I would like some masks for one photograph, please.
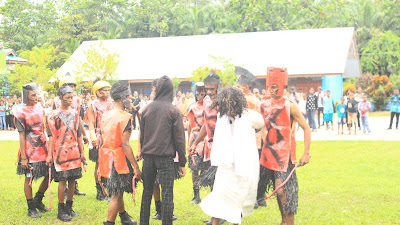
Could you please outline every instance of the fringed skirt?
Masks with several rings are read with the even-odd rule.
[[[287,182],[282,188],[283,189],[285,194],[286,194],[286,202],[283,206],[283,212],[289,214],[295,214],[297,213],[298,205],[298,192],[299,190],[296,172],[295,170],[294,172]],[[267,193],[269,190],[271,191],[275,189],[275,180],[278,179],[282,182],[284,182],[287,178],[295,166],[295,165],[290,162],[292,161],[289,161],[289,165],[287,171],[287,172],[278,171],[274,171],[267,169],[266,170],[268,174],[266,175],[268,180],[267,181]]]
[[[52,177],[53,177],[55,182],[65,181],[70,180],[76,180],[81,178],[82,176],[82,169],[81,167],[73,169],[62,171],[57,172],[53,166],[52,173]]]
[[[133,168],[132,167],[130,163],[131,162],[127,162],[128,167],[130,172],[127,174],[120,174],[115,170],[114,163],[113,163],[111,172],[110,177],[107,181],[106,185],[108,194],[121,194],[125,192],[129,193],[133,193],[133,185],[132,180],[134,176]],[[136,186],[136,182],[135,180],[135,184]]]
[[[98,162],[98,149],[97,147],[93,147],[89,149],[89,160],[93,161],[94,162]]]
[[[47,166],[45,161],[30,163],[28,163],[28,167],[34,168],[32,169],[32,173],[30,169],[23,169],[21,166],[21,160],[19,160],[17,167],[17,174],[19,175],[23,175],[27,176],[29,173],[35,180],[42,177],[48,176],[49,167]],[[31,173],[33,174],[30,174]]]
[[[211,161],[206,161],[201,164],[201,172],[199,176],[197,182],[196,180],[195,184],[201,187],[209,187],[212,189],[214,183],[215,177],[217,171],[217,167],[215,166],[211,166]]]
[[[196,154],[191,157],[192,156],[188,156],[189,168],[192,171],[200,171],[203,165],[202,166],[203,162],[203,156],[201,156],[197,154]]]
[[[174,162],[174,180],[180,179],[181,177],[179,173],[180,173],[180,169],[179,162]],[[155,184],[160,184],[160,181],[159,174],[158,172],[155,180]]]

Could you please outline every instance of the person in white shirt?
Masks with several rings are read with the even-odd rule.
[[[324,115],[323,112],[324,108],[323,101],[325,96],[325,92],[323,91],[321,86],[318,87],[318,92],[316,92],[317,97],[318,95],[317,104],[317,110],[318,124],[319,128],[318,126],[319,129],[321,125],[320,122],[320,114],[322,114],[322,120]],[[324,126],[324,122],[322,122],[322,126]]]

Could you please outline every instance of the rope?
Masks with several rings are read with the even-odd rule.
[[[299,164],[295,166],[290,173],[286,180],[277,187],[270,195],[265,197],[265,199],[269,199],[273,195],[288,182],[290,178],[296,169],[296,168],[300,166],[300,164]]]
[[[108,195],[107,194],[104,187],[102,182],[100,181],[99,183],[101,187],[102,191],[104,195]],[[100,180],[101,175],[100,177],[100,175],[99,168],[97,171],[97,174]]]
[[[51,164],[49,164],[49,175],[48,186],[49,192],[48,190],[49,204],[49,209],[52,210],[51,201],[51,184],[50,186],[52,178],[51,177],[51,169],[52,171],[51,166]]]
[[[33,173],[33,167],[29,167],[30,173],[31,175],[29,183],[29,186],[32,186],[33,175],[32,171]]]
[[[136,196],[136,189],[135,182],[136,176],[133,176],[132,181],[132,187],[133,191],[132,196],[132,200],[134,203],[136,207],[135,194]]]

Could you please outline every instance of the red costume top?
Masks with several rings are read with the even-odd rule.
[[[114,163],[114,167],[118,174],[127,174],[130,172],[126,161],[126,157],[122,145],[122,135],[125,129],[132,117],[133,116],[129,113],[118,109],[114,109],[103,115],[101,123],[101,130],[103,142],[104,143],[101,147],[99,153],[99,171],[101,177],[110,178],[112,163]]]
[[[206,142],[205,146],[204,155],[204,161],[206,161],[210,160],[210,155],[212,147],[213,140],[215,128],[217,120],[217,116],[218,112],[216,108],[211,110],[209,108],[212,104],[212,99],[208,96],[206,96],[203,101],[204,109],[204,116],[206,127],[207,134],[205,142]]]
[[[30,163],[45,161],[47,157],[47,150],[46,137],[44,133],[43,119],[44,115],[44,111],[42,107],[38,106],[25,106],[23,107],[16,107],[14,112],[18,125],[22,127],[24,131],[25,135],[25,153]],[[20,149],[18,155],[20,158]]]
[[[189,147],[194,140],[195,140],[198,135],[199,132],[205,121],[204,116],[204,107],[203,103],[195,102],[191,104],[190,104],[187,111],[187,116],[191,129],[191,134],[189,138]],[[204,145],[204,141],[202,141],[196,146],[196,150],[199,155],[203,154]]]
[[[284,96],[281,100],[276,100],[270,97],[263,98],[261,105],[261,112],[264,118],[266,128],[268,132],[262,150],[260,162],[266,168],[276,171],[287,171],[289,160],[290,159],[293,164],[297,164],[296,155],[296,149],[295,134],[290,116],[290,100]]]
[[[70,110],[53,110],[48,117],[48,123],[49,129],[53,138],[53,145],[51,151],[52,151],[54,164],[56,171],[64,171],[81,167],[81,162],[80,151],[78,145],[78,131],[80,128],[80,118],[77,110]]]
[[[96,99],[97,100],[92,101],[90,105],[92,108],[94,112],[94,116],[95,120],[94,126],[97,138],[98,145],[100,145],[102,144],[99,144],[100,140],[100,131],[101,125],[102,115],[113,109],[113,103],[109,100],[104,101],[100,101]],[[88,115],[88,111],[87,109],[85,116],[85,121],[87,121]]]

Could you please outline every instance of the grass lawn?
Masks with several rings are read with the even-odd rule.
[[[369,117],[390,117],[390,111],[371,111],[373,112],[369,112]]]
[[[312,155],[311,163],[304,167],[298,169],[298,174],[300,190],[299,197],[299,212],[295,219],[296,224],[400,224],[400,178],[399,173],[400,157],[400,142],[370,142],[323,141],[312,143],[311,155]],[[53,210],[48,213],[42,213],[42,219],[32,219],[27,216],[27,206],[23,191],[23,177],[15,174],[16,168],[15,164],[18,146],[18,142],[12,141],[2,141],[0,145],[1,158],[0,163],[0,224],[64,224],[56,218],[57,216],[57,184],[53,182],[51,188]],[[100,202],[95,199],[95,187],[93,175],[94,164],[90,161],[88,171],[79,181],[80,190],[86,192],[87,196],[75,196],[74,210],[81,215],[68,224],[102,224],[107,215],[108,202]],[[175,182],[175,214],[179,219],[174,224],[202,224],[201,220],[209,218],[202,211],[198,205],[189,205],[192,195],[191,176],[189,172],[186,177]],[[280,216],[275,197],[267,201],[268,207],[255,210],[252,215],[243,219],[243,224],[279,224]],[[139,220],[142,185],[137,188],[136,205],[131,201],[132,195],[125,195],[125,201],[127,210],[134,219]],[[208,194],[209,190],[201,190],[202,199]],[[33,191],[37,190],[39,182],[33,182]],[[302,152],[303,142],[298,142],[298,149]],[[47,192],[43,203],[48,206]],[[150,224],[161,224],[161,222],[152,220]],[[153,202],[151,214],[155,212]],[[132,142],[135,149],[137,143]],[[119,224],[119,217],[117,217],[117,224]]]

